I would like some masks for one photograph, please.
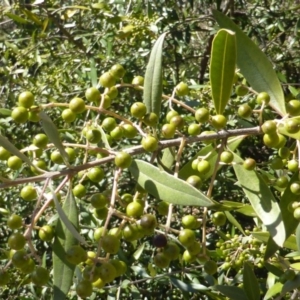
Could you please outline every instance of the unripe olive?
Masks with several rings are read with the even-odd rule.
[[[235,91],[238,96],[245,96],[249,91],[248,87],[244,85],[239,85],[237,86]]]
[[[229,151],[223,151],[220,156],[220,161],[224,163],[230,164],[233,161],[234,157],[233,153]]]
[[[260,104],[264,103],[267,104],[270,102],[270,98],[269,94],[265,92],[262,92],[258,94],[256,100],[257,103]]]
[[[69,105],[69,109],[71,109],[75,114],[79,114],[85,111],[85,103],[83,99],[76,97],[78,98],[74,98],[70,101]]]
[[[256,166],[256,162],[255,160],[251,158],[248,158],[243,162],[243,166],[245,169],[251,171],[249,170],[254,170]]]
[[[116,64],[111,67],[110,71],[109,71],[112,76],[116,79],[118,79],[122,78],[125,74],[126,71],[125,70],[123,66],[119,64]]]
[[[196,175],[192,175],[188,177],[186,181],[187,182],[191,185],[194,186],[194,187],[199,189],[201,186],[203,182],[202,181],[200,177]]]
[[[268,147],[272,148],[276,147],[279,143],[279,135],[276,133],[272,133],[274,134],[264,134],[263,139],[264,144]]]
[[[122,169],[128,168],[131,164],[132,163],[132,159],[131,155],[126,152],[118,152],[115,157],[115,159],[114,161],[116,166]]]
[[[122,124],[123,133],[125,137],[131,139],[135,138],[138,132],[136,128],[133,125],[129,124]]]
[[[300,115],[300,101],[298,100],[291,100],[287,103],[286,108],[287,106],[287,112],[292,116],[296,116]]]
[[[142,138],[142,142],[141,142],[143,149],[149,152],[153,152],[157,150],[158,146],[158,141],[155,137],[148,135],[147,136]]]
[[[132,116],[136,118],[140,119],[144,117],[147,111],[147,109],[144,103],[140,102],[136,102],[131,106],[130,111]]]
[[[227,118],[223,115],[214,115],[216,116],[212,116],[211,121],[212,126],[218,130],[219,130],[223,129],[226,125],[227,121]]]
[[[267,120],[269,121],[265,121],[262,126],[262,131],[266,134],[271,134],[276,133],[277,127],[276,122],[271,120]]]
[[[20,107],[30,108],[34,103],[34,95],[29,91],[23,91],[18,97],[18,103]]]
[[[197,124],[193,123],[195,124],[190,124],[188,128],[188,132],[191,136],[195,136],[200,134],[201,128],[199,124]]]
[[[200,123],[204,123],[208,121],[209,119],[209,111],[205,108],[201,108],[197,109],[195,113],[195,117],[196,121],[198,121]]]
[[[158,117],[155,113],[151,112],[152,113],[148,113],[144,116],[142,120],[147,126],[156,127],[158,123]]]
[[[246,103],[242,104],[238,109],[238,115],[243,118],[247,118],[246,119],[250,117],[252,113],[252,108]]]
[[[87,101],[96,103],[100,101],[101,94],[100,94],[99,90],[95,87],[91,87],[87,89],[85,93],[85,98],[86,96]]]
[[[24,107],[20,106],[13,109],[11,115],[12,119],[17,123],[25,123],[28,119],[28,110]]]
[[[172,110],[168,112],[166,116],[166,121],[169,122],[170,122],[171,118],[175,116],[178,116],[179,114],[177,111],[173,110]]]
[[[106,72],[104,73],[100,76],[99,81],[100,85],[104,87],[109,88],[115,85],[115,78],[110,72]]]
[[[175,116],[173,116],[170,120],[170,124],[172,124],[176,126],[176,128],[180,129],[184,126],[185,122],[183,118],[179,115]]]
[[[103,129],[109,132],[111,132],[117,125],[117,123],[115,119],[111,117],[107,117],[102,121],[102,125],[101,123]]]
[[[176,126],[173,124],[164,124],[162,127],[161,131],[164,138],[173,138],[176,130]]]

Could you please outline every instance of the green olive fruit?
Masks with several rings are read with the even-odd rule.
[[[190,124],[188,128],[188,134],[192,136],[196,136],[200,134],[201,128],[199,124],[193,123],[194,124]]]
[[[106,93],[103,97],[103,99],[101,96],[102,101],[101,99],[102,106],[104,109],[108,109],[111,105],[111,100],[112,100]]]
[[[39,234],[38,232],[39,238],[43,241],[44,241],[48,242],[52,240],[54,236],[54,230],[52,226],[48,225],[46,225],[42,226],[39,230]]]
[[[100,167],[93,167],[92,169],[91,167],[87,173],[87,176],[91,181],[96,183],[101,181],[104,177],[105,174],[104,173],[103,169]]]
[[[162,252],[160,252],[156,254],[153,259],[154,264],[159,268],[166,268],[168,267],[170,263],[170,259]]]
[[[227,218],[224,212],[215,212],[212,216],[212,221],[215,226],[221,226],[225,225],[225,224],[227,220]]]
[[[99,91],[96,87],[91,87],[87,89],[85,93],[85,98],[86,96],[87,101],[95,103],[99,102],[100,100],[101,95]]]
[[[124,135],[124,131],[122,126],[117,126],[117,127],[113,129],[110,133],[111,138],[114,140],[118,140],[122,139]]]
[[[73,98],[69,103],[69,109],[71,109],[75,114],[79,114],[85,111],[86,107],[85,109],[85,103],[83,99],[76,97],[77,98]]]
[[[108,233],[108,235],[111,235],[117,237],[119,239],[121,239],[122,235],[122,232],[119,227],[113,227],[115,228],[111,228]]]
[[[28,262],[23,266],[18,269],[24,274],[29,274],[35,271],[36,265],[33,259],[31,257]],[[30,280],[31,282],[31,277]]]
[[[108,214],[108,209],[107,207],[103,207],[103,208],[96,209],[95,208],[93,212],[95,217],[100,220],[102,220],[106,219],[106,218]]]
[[[272,133],[274,134],[264,134],[263,139],[264,144],[268,147],[273,148],[277,147],[280,141],[279,139],[279,135],[276,133]]]
[[[211,260],[209,260],[205,262],[204,266],[204,270],[207,274],[212,275],[216,273],[218,268],[216,262]]]
[[[198,157],[196,160],[195,158],[192,162],[191,166],[193,170],[197,171],[199,161]]]
[[[147,111],[147,109],[144,103],[140,102],[136,102],[131,106],[130,111],[132,116],[139,119],[142,119],[145,115]]]
[[[128,168],[131,164],[132,163],[132,159],[131,155],[126,152],[121,151],[123,152],[118,152],[115,157],[114,161],[116,166],[122,169]]]
[[[20,250],[24,247],[26,243],[26,239],[23,234],[19,233],[20,232],[17,232],[13,233],[9,236],[8,241],[7,243],[10,248],[16,250]]]
[[[1,145],[0,150],[0,160],[4,161],[8,160],[11,155],[11,153],[3,147]]]
[[[71,110],[71,109],[68,108],[63,110],[61,116],[63,120],[67,123],[71,123],[75,121],[76,117],[76,113]]]
[[[162,136],[165,138],[173,138],[175,134],[176,128],[177,127],[173,124],[165,124],[162,126],[161,133],[162,131]]]
[[[105,281],[103,279],[99,278],[97,280],[92,283],[92,285],[94,288],[101,289],[105,286]]]
[[[299,207],[300,207],[300,202],[296,201],[293,201],[288,204],[288,208],[289,212],[293,213],[296,208]]]
[[[45,148],[47,146],[48,142],[48,137],[44,134],[39,134],[35,135],[35,136],[33,140],[33,145],[34,145],[39,148]]]
[[[88,129],[85,136],[88,142],[93,143],[91,144],[96,144],[101,141],[102,138],[100,130],[99,130],[95,128],[91,128],[93,129]]]
[[[200,160],[198,164],[197,169],[201,176],[203,176],[207,174],[210,171],[211,167],[211,163],[210,165],[209,161],[205,160]]]
[[[34,103],[34,95],[29,91],[23,91],[18,97],[18,105],[21,107],[30,108]]]
[[[106,235],[101,238],[101,243],[102,249],[106,252],[111,254],[115,254],[119,251],[120,245],[120,241],[116,236],[112,235]]]
[[[187,182],[191,185],[198,189],[201,187],[203,182],[202,181],[200,177],[196,175],[192,175],[190,176],[186,179],[186,183]]]
[[[185,123],[184,119],[179,115],[175,115],[177,116],[173,116],[170,120],[170,124],[176,125],[174,126],[178,129],[184,128],[182,127],[186,124]]]
[[[8,217],[7,222],[7,226],[11,229],[13,230],[22,227],[23,223],[22,219],[19,215],[13,214],[12,215]]]
[[[144,124],[146,124],[148,126],[152,127],[156,127],[158,123],[158,117],[155,113],[151,112],[152,113],[146,113],[143,118],[142,120]]]
[[[288,159],[290,156],[290,149],[287,147],[283,147],[279,149],[278,154],[282,159]]]
[[[7,166],[13,170],[19,170],[22,166],[23,163],[21,159],[17,156],[10,156],[7,161]]]
[[[280,177],[276,180],[275,185],[280,188],[286,188],[288,186],[288,182],[289,182],[287,177],[286,176],[282,176]]]
[[[129,139],[131,139],[135,138],[138,133],[137,128],[130,124],[122,124],[122,126],[121,126],[123,130],[124,136]]]
[[[196,255],[192,255],[187,249],[183,252],[182,259],[185,263],[191,263],[195,261],[196,259]]]
[[[246,118],[244,119],[250,118],[250,117],[252,114],[252,110],[251,106],[246,103],[245,103],[240,106],[239,105],[238,111],[238,115],[242,118]]]
[[[183,217],[181,221],[183,228],[188,229],[195,229],[197,222],[197,218],[195,216],[191,215],[187,215],[183,216]]]
[[[209,119],[209,111],[205,108],[200,108],[196,110],[195,115],[195,120],[200,123],[204,123],[208,121]]]
[[[296,116],[300,115],[300,101],[298,100],[290,100],[287,104],[286,106],[287,110],[288,113],[292,116]]]
[[[32,106],[28,112],[28,120],[31,122],[39,122],[40,120],[40,111],[37,109],[35,109],[39,107],[33,106]]]
[[[100,85],[104,87],[109,88],[115,85],[115,79],[113,75],[109,72],[106,72],[104,73],[100,76],[99,81]]]
[[[75,148],[67,147],[65,149],[66,154],[67,152],[69,162],[71,162],[75,161],[76,157],[76,153],[74,149]]]
[[[1,269],[0,272],[0,286],[4,286],[8,284],[6,283],[9,283],[10,280],[10,276],[7,270],[5,270]]]
[[[189,93],[189,89],[187,84],[183,82],[180,82],[175,88],[175,92],[177,96],[184,96],[188,94]]]
[[[128,224],[126,225],[125,225],[122,231],[122,235],[125,240],[131,242],[136,240],[142,237],[143,235],[142,231],[141,233],[141,228],[136,224]]]
[[[121,204],[123,207],[127,207],[128,204],[133,201],[133,195],[129,194],[130,193],[126,193],[122,195],[121,198]]]
[[[112,100],[116,99],[118,95],[118,93],[119,93],[117,88],[114,86],[113,86],[109,88],[107,92],[106,90],[106,95]]]
[[[243,167],[247,170],[251,171],[255,169],[256,167],[256,162],[255,160],[251,158],[246,158],[248,159],[244,160],[243,165]]]
[[[300,182],[296,181],[297,182],[293,182],[290,186],[290,189],[292,193],[296,195],[300,195]]]
[[[270,102],[270,98],[269,94],[265,92],[262,92],[258,94],[256,98],[256,103],[259,104],[263,104],[261,103],[268,104]]]
[[[158,141],[155,137],[148,135],[147,136],[142,138],[142,142],[141,143],[144,150],[149,152],[153,152],[157,150],[158,146]]]
[[[152,242],[153,246],[157,248],[162,248],[166,246],[167,244],[167,239],[165,235],[163,234],[158,234],[154,236]]]
[[[157,206],[156,208],[159,214],[164,215],[164,216],[168,215],[169,207],[169,203],[168,203],[165,201],[160,201]]]
[[[263,123],[262,127],[261,127],[263,132],[266,134],[272,134],[276,133],[277,127],[277,125],[275,121],[269,120]]]
[[[279,170],[283,168],[284,166],[282,159],[280,157],[276,157],[272,159],[271,164],[270,164],[272,169],[277,170]]]
[[[59,164],[63,164],[64,162],[63,158],[59,150],[55,150],[51,152],[50,158],[53,163]]]
[[[33,284],[41,286],[47,284],[50,278],[48,270],[42,267],[38,266],[37,266],[33,272],[31,274],[31,279]]]
[[[98,227],[100,228],[96,228],[93,235],[95,241],[98,242],[103,235],[104,229],[104,227]]]
[[[21,198],[26,201],[32,201],[37,199],[37,193],[35,188],[31,185],[26,185],[28,186],[23,187],[20,193]]]
[[[238,96],[246,96],[244,95],[248,94],[249,90],[247,86],[243,85],[239,85],[237,86],[235,91]]]
[[[107,283],[111,282],[116,278],[117,272],[114,266],[114,265],[109,262],[105,262],[104,264],[103,262],[99,268],[99,270],[100,278],[106,282]]]
[[[297,160],[293,159],[288,161],[288,165],[287,166],[289,171],[293,172],[297,172],[299,167],[299,164]]]
[[[44,160],[40,159],[36,159],[32,161],[32,166],[30,168],[33,173],[38,175],[39,174],[43,173],[37,169],[39,169],[46,170],[47,168],[46,162]]]
[[[227,164],[233,163],[232,162],[234,158],[234,156],[232,152],[228,151],[223,151],[220,156],[220,161]]]
[[[110,71],[109,71],[112,76],[116,79],[119,79],[124,77],[126,71],[125,70],[123,66],[119,64],[116,64],[111,67]]]
[[[82,279],[76,286],[76,293],[79,297],[84,298],[90,297],[92,294],[93,290],[93,286],[90,280]]]
[[[139,224],[140,226],[143,230],[146,235],[153,234],[154,230],[155,229],[157,225],[157,221],[156,217],[152,214],[146,214],[141,216]]]
[[[16,268],[20,268],[25,266],[30,260],[30,258],[27,254],[25,250],[21,249],[23,250],[19,250],[14,253],[11,258],[12,262],[12,263]]]
[[[129,203],[126,208],[126,212],[127,216],[131,217],[136,218],[140,217],[143,213],[144,207],[139,202],[135,201],[130,203]]]
[[[115,267],[116,271],[116,277],[118,277],[125,274],[127,270],[127,266],[125,262],[120,260],[114,259],[112,259],[108,262],[110,263]]]
[[[284,126],[287,132],[291,134],[297,133],[299,131],[300,127],[300,125],[298,121],[294,119],[288,119],[290,120],[286,120],[286,123],[285,121]]]
[[[85,264],[90,265],[88,266],[93,266],[95,261],[97,257],[97,253],[92,251],[87,251],[87,261],[86,259]]]
[[[111,132],[117,125],[117,123],[115,119],[111,117],[106,117],[102,122],[102,128],[108,132]]]
[[[28,119],[29,113],[28,115],[28,110],[24,107],[23,107],[20,106],[13,109],[11,115],[12,119],[17,123],[25,123]]]
[[[88,280],[92,282],[94,282],[100,278],[99,269],[98,267],[94,268],[93,265],[88,265],[83,269],[82,274],[83,279]]]
[[[180,249],[178,245],[176,243],[172,242],[168,242],[166,246],[164,247],[163,252],[170,260],[177,260],[179,257],[180,253]]]
[[[102,193],[94,193],[90,198],[90,202],[93,207],[97,209],[99,209],[105,207],[109,202],[109,200],[107,196]]]
[[[298,207],[294,210],[293,214],[294,218],[299,221],[300,221],[300,207]]]
[[[86,190],[85,186],[81,184],[78,184],[74,186],[72,192],[73,190],[73,195],[78,198],[83,198],[86,194]]]
[[[168,112],[166,116],[166,121],[169,123],[172,117],[180,115],[179,114],[177,111],[173,110],[172,110]]]
[[[140,76],[137,76],[133,78],[132,83],[134,85],[140,86],[143,87],[144,85],[144,77]],[[139,87],[135,87],[135,89],[139,90],[140,89]]]
[[[187,249],[191,255],[196,255],[200,253],[202,249],[201,245],[200,243],[195,241],[191,246],[187,247]]]
[[[72,264],[77,265],[87,260],[87,252],[79,245],[74,245],[67,249],[65,259]]]
[[[212,116],[211,121],[212,126],[216,129],[219,130],[223,129],[226,125],[227,121],[227,118],[225,116],[221,115],[214,115],[216,116]]]
[[[196,237],[195,236],[195,232],[193,230],[189,229],[184,229],[179,232],[179,234],[178,239],[184,247],[188,247],[192,245],[195,241]]]

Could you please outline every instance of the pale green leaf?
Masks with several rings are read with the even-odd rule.
[[[263,223],[267,228],[277,245],[282,246],[285,240],[286,236],[285,228],[282,219],[282,217],[278,202],[277,201],[261,176],[254,171],[249,171],[245,169],[242,165],[243,161],[240,157],[234,154],[235,159],[234,160],[236,164],[233,165],[235,173],[239,182],[239,183],[250,202],[254,210]]]
[[[67,228],[64,222],[60,219],[58,219],[56,227],[56,233],[54,242],[52,247],[53,251],[53,300],[58,300],[66,298],[71,286],[73,283],[73,276],[75,268],[75,265],[69,263],[65,258],[66,252],[70,247],[78,243],[74,236]],[[72,193],[71,185],[70,184],[67,196],[62,209],[63,209],[64,213],[74,228],[78,228],[78,215],[76,203]],[[53,197],[56,203],[58,202],[56,197],[54,193]]]
[[[132,255],[135,260],[139,260],[139,259],[143,252],[145,247],[145,243],[142,243],[138,248],[133,254],[134,255]]]
[[[255,274],[252,268],[249,263],[245,262],[244,264],[243,275],[243,287],[247,296],[249,300],[259,300],[260,298],[260,291],[258,282]]]
[[[160,114],[162,96],[162,85],[163,81],[162,74],[162,61],[163,45],[164,39],[167,33],[163,33],[157,40],[154,45],[151,51],[150,58],[146,70],[144,84],[143,101],[147,108],[147,113],[154,112],[159,118]]]
[[[186,283],[176,278],[171,276],[170,279],[170,280],[174,286],[175,286],[180,290],[182,291],[194,293],[200,291],[204,291],[209,290],[209,288],[203,285],[195,283]]]
[[[264,297],[263,300],[267,300],[270,299],[277,294],[279,294],[281,292],[283,285],[282,283],[278,282],[277,282],[267,290],[267,292]]]
[[[235,217],[228,211],[226,211],[224,212],[229,222],[233,225],[245,235],[245,233],[242,227]]]
[[[210,65],[210,79],[212,94],[213,99],[215,108],[217,114],[223,114],[225,107],[229,100],[232,90],[233,83],[236,65],[236,40],[235,33],[229,30],[221,29],[217,33],[213,40],[212,47]]]
[[[289,280],[285,282],[282,288],[281,294],[282,296],[291,291],[298,288],[300,285],[300,274],[298,273],[293,280]]]
[[[162,169],[162,168],[166,168],[170,170],[172,167],[175,160],[175,155],[174,150],[171,146],[170,148],[162,149],[163,155],[161,159],[161,164],[159,164],[159,168]],[[160,165],[162,164],[163,166]]]
[[[45,132],[49,139],[55,146],[59,151],[62,156],[64,161],[67,166],[71,166],[69,164],[69,158],[61,141],[57,127],[55,125],[49,116],[43,111],[41,111],[39,115],[42,121],[42,126]]]
[[[298,250],[296,242],[296,240],[295,236],[292,235],[288,238],[287,238],[283,245],[283,247],[293,250],[297,251]],[[258,239],[259,240],[264,241],[262,242],[267,243],[270,237],[270,236],[269,232],[251,232],[252,236]]]
[[[129,168],[132,175],[139,185],[145,189],[148,193],[152,195],[156,198],[178,205],[191,206],[204,206],[208,207],[214,205],[214,202],[198,190],[186,182],[169,174],[164,171],[159,170],[159,169],[151,164],[141,160],[134,160]]]
[[[96,87],[98,82],[97,71],[94,58],[90,58],[90,77],[91,83],[93,87]]]
[[[296,236],[296,241],[298,249],[299,252],[300,250],[300,225],[298,224],[295,234]]]
[[[228,286],[216,285],[214,288],[226,296],[229,297],[230,300],[249,300],[244,290],[238,287],[234,286]]]
[[[267,57],[251,39],[228,17],[218,11],[214,10],[213,15],[220,27],[229,29],[236,33],[237,53],[237,64],[241,71],[241,72],[254,90],[258,92],[267,92],[270,96],[271,99],[270,104],[280,115],[285,115],[286,113],[285,101],[283,91],[281,85],[270,61]]]
[[[27,24],[28,22],[27,20],[19,16],[9,12],[5,13],[5,15],[14,21],[21,24]]]

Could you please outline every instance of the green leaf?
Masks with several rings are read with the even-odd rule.
[[[147,108],[147,113],[154,112],[159,118],[160,114],[162,96],[162,85],[163,81],[162,76],[162,59],[163,45],[164,39],[167,33],[163,33],[157,40],[154,45],[151,51],[150,58],[146,70],[144,84],[143,101]]]
[[[3,116],[10,116],[12,111],[12,110],[4,108],[0,108],[0,115]]]
[[[277,294],[279,294],[281,292],[283,285],[282,283],[278,282],[277,281],[274,285],[269,288],[263,299],[263,300],[267,300],[270,299]]]
[[[186,283],[174,277],[170,277],[170,280],[174,286],[175,286],[180,290],[182,291],[194,293],[200,291],[205,291],[209,290],[209,288],[203,285],[195,283]]]
[[[245,235],[245,233],[242,227],[238,221],[236,219],[229,211],[226,211],[224,212],[229,222],[233,225],[238,229]]]
[[[26,9],[21,9],[21,10],[28,18],[29,19],[32,21],[36,24],[40,26],[44,25],[43,24],[41,20],[39,20],[38,16],[30,11]]]
[[[26,162],[30,167],[32,164],[28,157],[21,152],[5,137],[1,135],[0,136],[0,145],[12,154],[18,157],[23,161]]]
[[[133,254],[134,255],[132,255],[135,260],[139,260],[139,259],[143,252],[145,247],[145,243],[142,243],[138,248]]]
[[[210,66],[210,80],[213,100],[214,104],[217,114],[223,114],[225,107],[229,100],[232,90],[233,82],[235,73],[236,63],[236,40],[235,33],[229,30],[223,29],[219,30],[214,38],[212,45],[211,57]]]
[[[164,171],[159,170],[159,169],[151,164],[141,160],[134,160],[129,168],[132,175],[139,185],[156,198],[178,205],[191,206],[204,206],[208,207],[214,205],[214,202],[198,190],[186,182],[169,174]]]
[[[254,171],[249,171],[245,169],[242,165],[243,161],[240,157],[234,154],[235,159],[234,160],[237,164],[233,165],[235,173],[237,177],[239,183],[250,202],[252,206],[256,213],[263,223],[267,228],[277,245],[282,246],[285,240],[286,236],[285,228],[282,219],[282,217],[278,202],[277,202],[269,188],[264,181],[261,176]]]
[[[244,290],[238,287],[234,286],[229,286],[215,285],[214,288],[226,296],[229,297],[230,300],[249,300]]]
[[[213,15],[220,27],[229,29],[236,33],[237,53],[237,64],[245,78],[250,84],[252,88],[258,92],[267,92],[270,96],[271,99],[270,104],[280,115],[286,115],[285,101],[283,91],[278,78],[271,63],[267,57],[251,39],[229,18],[220,12],[215,10],[214,9]]]
[[[14,21],[21,24],[27,24],[28,22],[27,20],[19,16],[9,12],[8,11],[5,15]]]
[[[243,287],[247,296],[249,300],[259,300],[260,298],[260,291],[258,282],[256,276],[253,271],[252,268],[249,263],[245,262],[244,264],[243,275]]]
[[[179,173],[179,177],[186,180],[189,176],[194,175],[199,175],[198,171],[193,169],[192,168],[192,164],[193,160],[197,158],[199,156],[205,156],[209,153],[211,154],[205,159],[209,161],[209,162],[211,166],[214,166],[216,164],[218,152],[216,151],[214,145],[210,144],[201,149],[193,158],[180,169]],[[237,148],[244,138],[245,137],[241,136],[239,137],[229,138],[228,141],[228,148],[232,151],[233,151]],[[208,173],[204,176],[203,175],[203,180],[210,178],[214,171],[212,167]],[[219,169],[223,166],[221,165],[220,164]]]
[[[98,82],[97,73],[97,71],[94,58],[90,58],[90,75],[91,83],[93,87],[96,87]]]
[[[296,235],[296,240],[298,251],[300,251],[300,224],[298,224],[295,235]]]
[[[67,228],[62,220],[58,219],[55,231],[56,231],[55,239],[52,247],[53,251],[53,284],[54,282],[53,291],[53,300],[65,299],[68,293],[73,282],[73,277],[75,266],[67,262],[65,258],[66,251],[72,246],[78,243],[74,236]],[[78,215],[76,203],[74,198],[72,194],[72,189],[70,184],[69,189],[63,206],[63,210],[67,218],[74,228],[78,228]],[[57,200],[57,199],[54,193],[53,198]]]
[[[61,141],[57,127],[55,125],[49,116],[43,111],[41,111],[39,115],[42,121],[42,126],[45,132],[49,139],[56,147],[59,151],[62,156],[65,163],[69,168],[69,158]]]
[[[293,250],[297,251],[298,250],[297,247],[296,240],[295,236],[292,235],[284,242],[283,247]],[[252,236],[266,243],[267,243],[270,237],[270,236],[269,232],[251,232]]]
[[[162,169],[164,167],[170,170],[172,167],[175,160],[175,155],[174,150],[171,146],[170,148],[163,149],[163,155],[161,161],[161,162],[163,165],[162,167],[160,163],[159,165],[159,168]]]
[[[288,280],[288,281],[284,283],[281,293],[282,297],[283,296],[287,293],[293,290],[298,288],[300,285],[300,274],[298,273],[293,280]]]

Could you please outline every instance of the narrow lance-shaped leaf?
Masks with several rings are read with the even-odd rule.
[[[20,150],[15,147],[8,139],[0,134],[0,145],[8,151],[14,155],[18,157],[29,165],[33,165],[32,164],[28,157],[21,152],[20,151]]]
[[[249,300],[256,300],[260,299],[260,290],[258,282],[256,276],[253,271],[251,265],[250,267],[249,263],[245,262],[244,264],[243,277],[243,287],[246,293]]]
[[[237,64],[245,78],[250,84],[252,88],[258,92],[267,92],[270,96],[271,99],[270,104],[280,115],[285,115],[286,113],[285,103],[283,91],[278,78],[273,68],[271,63],[267,57],[251,39],[229,18],[220,12],[215,10],[214,9],[213,14],[220,27],[230,29],[236,33],[237,53]]]
[[[198,190],[186,182],[171,175],[144,161],[138,160],[134,160],[129,168],[132,175],[137,182],[141,186],[150,194],[157,198],[177,205],[192,206],[203,206],[208,207],[214,205],[215,203]]]
[[[56,146],[63,158],[63,159],[67,166],[69,166],[69,159],[68,155],[65,150],[60,138],[59,133],[57,128],[49,116],[43,111],[40,112],[40,117],[42,121],[42,126],[46,134],[49,138],[50,141]]]
[[[217,114],[222,114],[229,99],[232,92],[232,89],[236,65],[236,40],[235,33],[229,30],[223,29],[219,30],[214,39],[212,45],[211,57],[210,66],[210,80],[214,104]]]
[[[240,157],[234,154],[235,159],[234,160],[236,164],[233,165],[235,173],[239,182],[239,183],[246,195],[258,216],[267,228],[276,244],[282,247],[285,240],[286,234],[284,224],[282,220],[282,217],[278,202],[277,202],[269,188],[259,174],[254,171],[250,171],[245,169],[242,165],[243,161]]]
[[[300,225],[298,224],[296,231],[296,240],[298,251],[300,251]]]
[[[53,300],[65,299],[68,293],[73,282],[73,276],[75,268],[75,265],[70,264],[65,258],[66,252],[70,247],[78,243],[76,239],[72,233],[68,229],[63,221],[59,218],[57,222],[56,229],[56,234],[53,246],[53,280],[54,284],[53,289]],[[78,228],[78,214],[75,200],[72,194],[72,189],[70,184],[67,196],[63,206],[63,210],[67,218],[74,228]],[[53,196],[56,205],[58,201],[54,193],[53,192]]]
[[[214,288],[226,296],[229,297],[230,300],[249,300],[244,290],[238,287],[234,286],[230,286],[216,285]]]
[[[143,101],[147,108],[147,113],[153,112],[159,117],[160,113],[162,97],[162,57],[163,45],[164,39],[167,33],[163,33],[158,39],[155,43],[151,52],[149,61],[147,66],[145,75],[144,86]]]

